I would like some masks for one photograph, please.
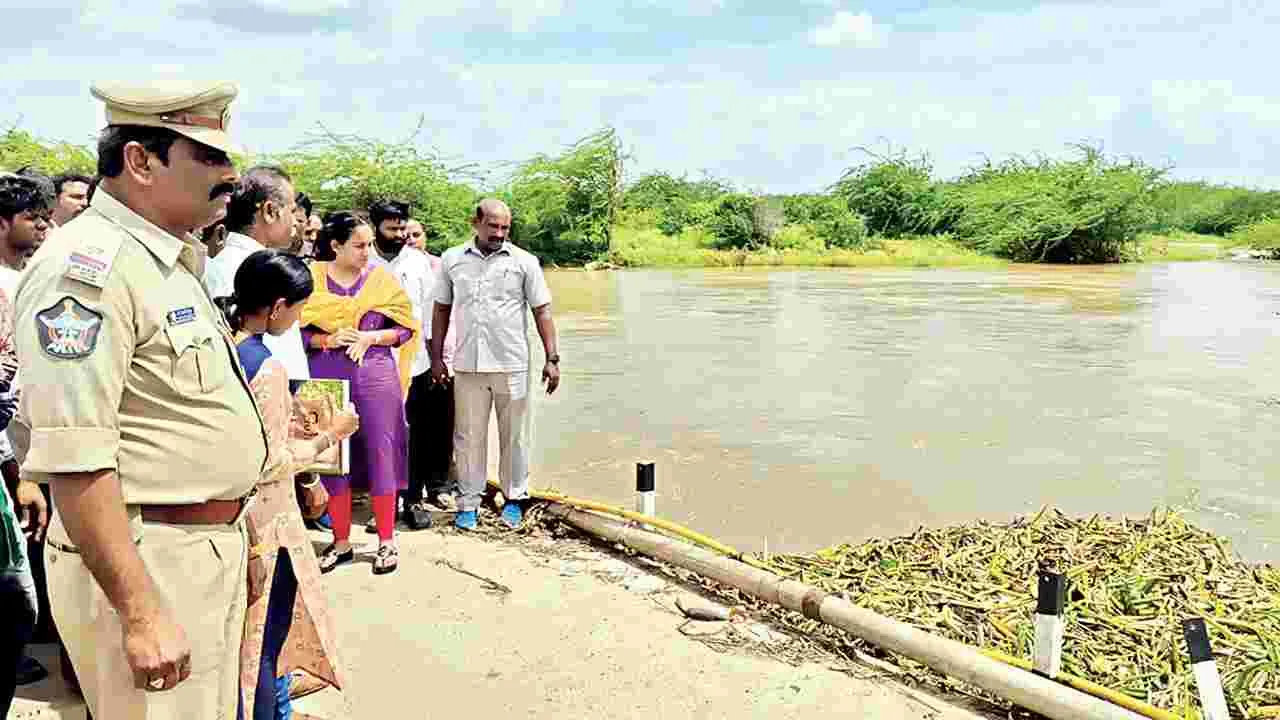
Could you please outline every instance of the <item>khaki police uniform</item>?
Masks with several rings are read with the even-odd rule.
[[[202,260],[194,238],[174,236],[145,220],[100,186],[88,210],[59,230],[57,242],[33,259],[17,289],[15,337],[23,380],[22,415],[29,424],[30,444],[22,470],[37,479],[57,481],[56,474],[116,470],[139,552],[162,596],[184,630],[191,646],[191,676],[171,691],[138,691],[123,652],[119,618],[72,544],[56,508],[49,528],[46,558],[52,611],[93,716],[107,720],[164,719],[233,720],[238,702],[239,653],[245,612],[247,548],[242,509],[263,472],[267,454],[265,429],[237,356],[230,331],[201,284]],[[106,98],[108,122],[170,126],[195,140],[221,148],[231,147],[222,131],[235,86],[144,89],[95,86],[95,95]]]

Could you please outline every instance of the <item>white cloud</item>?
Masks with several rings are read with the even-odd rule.
[[[602,33],[583,19],[615,11],[575,0],[436,0],[427,4],[393,0],[318,0],[316,7],[338,8],[331,28],[310,14],[300,30],[285,21],[268,30],[220,25],[209,14],[119,12],[121,0],[96,0],[99,13],[73,20],[57,49],[18,47],[5,54],[9,73],[0,79],[1,124],[21,116],[23,127],[43,136],[85,142],[100,126],[100,107],[87,94],[90,80],[147,76],[167,66],[240,82],[243,92],[235,107],[238,140],[257,151],[287,150],[322,123],[335,132],[400,141],[426,116],[423,140],[458,162],[490,166],[558,149],[605,124],[613,124],[636,159],[630,175],[654,169],[697,175],[704,170],[746,186],[782,191],[822,188],[860,158],[851,147],[892,145],[932,154],[940,175],[953,176],[986,155],[998,159],[1014,153],[1062,153],[1069,142],[1097,139],[1111,152],[1176,162],[1178,175],[1254,183],[1280,179],[1280,93],[1255,54],[1280,22],[1280,3],[1225,10],[1220,0],[1182,0],[1175,9],[1157,0],[1129,0],[1125,5],[1048,4],[1016,12],[951,11],[880,17],[807,3],[829,21],[816,31],[797,15],[772,46],[734,45],[748,19],[715,0],[698,0],[698,12],[723,9],[710,20],[671,0],[629,0],[656,18],[669,8],[670,24]],[[694,49],[671,48],[670,39],[699,21],[711,26]],[[578,29],[544,36],[584,47],[546,45],[538,31]],[[263,0],[288,8],[303,8],[301,0]],[[163,7],[189,7],[186,0],[156,0]]]
[[[885,39],[885,30],[878,26],[867,12],[854,13],[842,10],[836,13],[827,23],[816,28],[810,33],[813,44],[822,47],[848,46],[860,48],[877,47],[882,45]]]

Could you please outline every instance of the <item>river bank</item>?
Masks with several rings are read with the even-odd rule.
[[[585,265],[588,270],[631,268],[733,268],[737,267],[936,268],[996,268],[1011,265],[1009,260],[977,252],[963,246],[944,235],[926,235],[889,239],[872,237],[862,249],[826,248],[822,244],[802,241],[794,246],[772,246],[756,249],[719,249],[713,246],[713,239],[704,233],[688,232],[673,236],[664,234],[654,228],[616,227],[610,251],[606,256]],[[1167,234],[1149,233],[1139,236],[1130,263],[1206,261],[1229,258],[1232,245],[1223,237],[1180,232]]]

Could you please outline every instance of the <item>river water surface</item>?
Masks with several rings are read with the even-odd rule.
[[[1280,425],[1280,267],[1248,264],[1193,263],[1075,268],[1024,266],[993,270],[699,270],[548,273],[560,330],[564,377],[558,394],[538,401],[533,485],[631,506],[636,462],[656,462],[659,514],[745,549],[800,550],[982,518],[1000,522],[1050,503],[1071,513],[1141,514],[1166,503],[1188,507],[1194,521],[1228,535],[1250,559],[1280,561],[1280,466],[1276,440]]]

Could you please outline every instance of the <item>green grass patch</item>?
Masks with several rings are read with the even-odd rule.
[[[1231,233],[1227,238],[1232,247],[1242,247],[1269,252],[1274,257],[1280,257],[1280,218],[1267,218],[1249,224]]]
[[[606,264],[622,267],[991,267],[1005,266],[1008,262],[962,247],[946,236],[921,236],[872,240],[866,249],[824,249],[801,231],[794,231],[794,237],[786,237],[789,247],[781,248],[715,250],[716,237],[701,228],[687,228],[676,235],[666,235],[656,228],[617,226],[612,230],[612,243]]]
[[[1220,236],[1181,231],[1173,231],[1166,233],[1147,233],[1139,236],[1138,245],[1141,261],[1154,262],[1189,262],[1214,260],[1222,258],[1228,248],[1232,246],[1228,240]]]

